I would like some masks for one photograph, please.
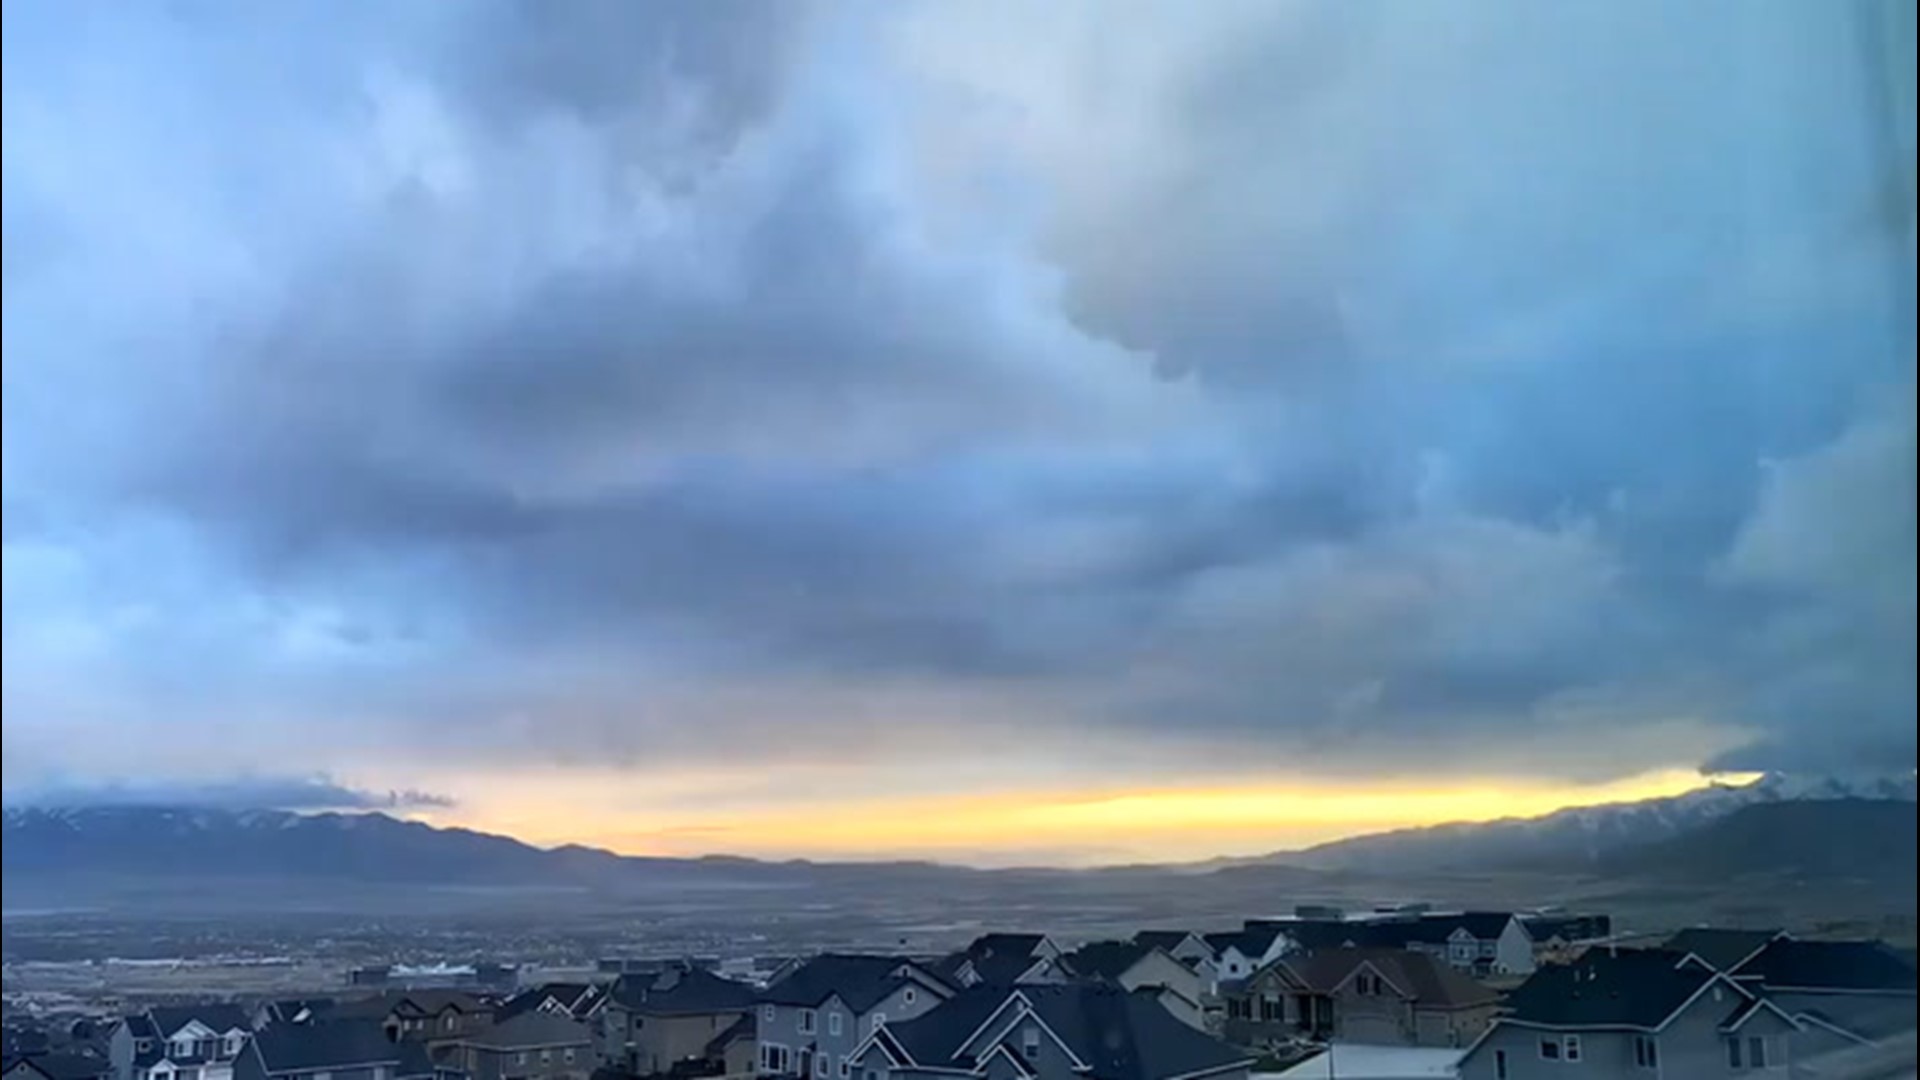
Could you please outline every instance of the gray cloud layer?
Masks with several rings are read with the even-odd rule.
[[[391,14],[366,5],[321,35],[322,8],[213,6],[81,25],[58,4],[6,6],[6,757],[9,773],[69,760],[72,732],[113,730],[128,748],[205,741],[231,766],[267,767],[305,732],[326,731],[325,765],[345,772],[395,750],[428,765],[739,760],[774,754],[908,755],[1024,730],[1038,745],[1151,744],[1169,769],[1516,770],[1603,776],[1661,764],[1846,768],[1914,760],[1914,475],[1909,218],[1889,222],[1878,199],[1913,157],[1911,31],[1888,164],[1851,25],[1839,7],[1784,4],[1444,4],[1395,21],[1349,5],[1215,5],[1197,22],[1166,7],[1062,7],[1010,43],[994,8],[492,3]]]

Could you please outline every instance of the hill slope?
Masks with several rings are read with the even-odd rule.
[[[1861,882],[1902,885],[1911,896],[1916,878],[1916,804],[1891,800],[1839,799],[1752,804],[1677,837],[1618,851],[1600,860],[1598,868],[1604,875],[1681,880],[1713,880],[1760,874],[1817,880],[1834,884]]]

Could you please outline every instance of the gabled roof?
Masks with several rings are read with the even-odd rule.
[[[1217,954],[1223,954],[1230,948],[1235,948],[1244,956],[1257,959],[1265,955],[1282,932],[1280,927],[1271,924],[1249,926],[1238,931],[1206,934],[1203,939]]]
[[[756,1017],[751,1011],[743,1014],[706,1044],[704,1050],[706,1057],[714,1059],[723,1058],[728,1047],[742,1040],[755,1040],[757,1030]]]
[[[1157,946],[1131,942],[1106,941],[1090,943],[1061,957],[1069,972],[1078,977],[1096,979],[1117,980],[1142,960],[1158,950]]]
[[[956,1062],[959,1047],[1014,993],[1006,988],[983,985],[961,991],[948,1001],[911,1020],[888,1022],[883,1031],[916,1062],[931,1065]]]
[[[228,1003],[207,1003],[187,1005],[154,1006],[146,1011],[159,1037],[170,1037],[190,1023],[197,1021],[214,1032],[223,1034],[232,1030],[246,1031],[251,1028],[247,1015],[239,1006]]]
[[[503,1021],[526,1012],[541,1008],[549,999],[574,1016],[597,995],[598,989],[594,984],[578,982],[550,982],[516,993],[495,1009],[496,1022]]]
[[[1742,999],[1751,996],[1720,974],[1697,965],[1684,963],[1684,954],[1666,950],[1591,950],[1573,964],[1542,966],[1507,998],[1508,1020],[1522,1024],[1548,1027],[1656,1029],[1712,982],[1721,982]]]
[[[362,998],[345,1000],[337,1003],[329,1012],[328,1016],[343,1019],[383,1019],[394,1012],[406,1015],[435,1016],[451,1008],[463,1013],[493,1012],[493,1006],[465,991],[442,989],[389,991]]]
[[[264,1003],[262,1008],[272,1022],[294,1022],[300,1019],[304,1012],[309,1020],[316,1019],[334,1005],[335,999],[328,997],[278,999]]]
[[[1663,948],[1683,954],[1691,954],[1718,971],[1729,972],[1783,934],[1779,929],[1746,929],[1695,927],[1677,932],[1664,943]]]
[[[615,1005],[643,1015],[664,1016],[717,1014],[750,1010],[757,994],[753,987],[698,969],[685,971],[673,970],[651,975],[625,975],[616,980],[609,992],[611,1000]]]
[[[855,1013],[866,1013],[899,988],[911,984],[939,987],[944,992],[945,984],[911,959],[895,956],[823,954],[811,959],[764,991],[759,998],[770,1003],[799,1006],[817,1006],[835,994]]]
[[[1179,1021],[1149,993],[1127,993],[1112,986],[1084,985],[1032,987],[1022,991],[1036,1016],[1101,1080],[1160,1080],[1231,1068],[1251,1061],[1248,1055]],[[1022,1025],[1016,1024],[1006,1037],[1017,1039]]]
[[[378,1064],[399,1065],[402,1055],[400,1047],[391,1042],[378,1024],[368,1020],[338,1020],[311,1024],[272,1025],[255,1034],[250,1045],[268,1074],[320,1071],[359,1065]]]
[[[1803,941],[1783,936],[1771,942],[1732,972],[1741,979],[1756,978],[1770,990],[1798,989],[1839,991],[1913,993],[1916,989],[1915,969],[1877,941]]]
[[[1133,941],[1139,944],[1160,948],[1171,954],[1190,939],[1212,951],[1212,947],[1199,934],[1185,930],[1145,930],[1134,934]]]
[[[1046,939],[1046,935],[1034,933],[1007,933],[997,932],[978,936],[964,951],[970,956],[981,956],[997,954],[1033,957]]]
[[[1009,987],[1039,961],[1041,945],[1047,941],[1045,935],[1021,933],[990,933],[977,938],[961,953],[965,960],[954,963],[953,970],[957,972],[968,962],[976,977],[984,983]]]
[[[54,1052],[11,1057],[4,1063],[4,1070],[10,1070],[17,1065],[24,1065],[51,1080],[95,1080],[112,1072],[112,1064],[98,1054],[86,1053]]]
[[[1286,957],[1273,965],[1293,973],[1299,986],[1319,994],[1332,994],[1366,964],[1390,984],[1393,990],[1415,1002],[1418,1007],[1445,1009],[1466,1008],[1490,1004],[1498,1000],[1498,992],[1466,976],[1431,955],[1401,950],[1339,948],[1316,951],[1300,957]]]
[[[586,1046],[591,1042],[591,1031],[587,1024],[572,1017],[539,1010],[526,1012],[461,1039],[463,1044],[494,1050],[514,1050],[547,1047]]]

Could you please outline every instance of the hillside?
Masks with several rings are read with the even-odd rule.
[[[1601,860],[1597,869],[1605,875],[1679,881],[1703,881],[1760,875],[1815,880],[1836,885],[1853,882],[1901,886],[1912,896],[1916,878],[1916,807],[1914,803],[1888,800],[1840,799],[1753,804],[1677,837],[1616,852]]]

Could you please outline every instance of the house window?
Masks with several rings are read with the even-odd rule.
[[[573,1064],[575,1061],[575,1050],[572,1048],[566,1048],[563,1056],[565,1064]]]
[[[1562,1059],[1562,1046],[1558,1037],[1544,1037],[1539,1040],[1539,1056],[1544,1060],[1558,1061]]]
[[[1736,1036],[1727,1038],[1726,1044],[1729,1067],[1736,1070],[1743,1068],[1742,1042],[1740,1038]]]
[[[552,1059],[551,1050],[543,1048],[540,1052],[540,1063],[543,1065],[550,1065]]]
[[[140,1038],[135,1040],[136,1053],[145,1053],[151,1051],[152,1041],[147,1038]]]
[[[1765,1069],[1768,1065],[1767,1040],[1763,1037],[1751,1037],[1748,1041],[1748,1057],[1749,1067],[1755,1069]]]
[[[843,1080],[848,1080],[851,1076],[852,1066],[852,1062],[850,1058],[843,1056],[839,1061],[839,1077]]]
[[[528,1060],[528,1055],[524,1050],[515,1054],[515,1064],[523,1066],[527,1064]]]
[[[1658,1059],[1658,1043],[1654,1037],[1642,1035],[1634,1037],[1634,1051],[1635,1063],[1637,1067],[1648,1069],[1655,1069],[1659,1068]]]
[[[442,1022],[443,1030],[447,1031],[451,1031],[455,1030],[457,1022],[457,1016],[453,1013],[449,1012],[443,1016]]]
[[[1030,1024],[1022,1032],[1022,1042],[1021,1047],[1022,1055],[1030,1062],[1038,1059],[1040,1047],[1040,1033],[1038,1027]]]
[[[1495,1080],[1509,1080],[1508,1058],[1505,1050],[1496,1050],[1494,1056]]]
[[[799,1010],[798,1029],[801,1034],[813,1034],[816,1029],[816,1015],[815,1010],[808,1008]]]
[[[1577,1062],[1581,1060],[1582,1050],[1579,1036],[1569,1035],[1564,1037],[1563,1048],[1563,1058],[1569,1062]]]
[[[842,1034],[843,1017],[841,1013],[837,1011],[833,1011],[828,1014],[828,1033],[833,1036],[838,1036]]]
[[[791,1054],[787,1047],[775,1044],[762,1044],[761,1048],[762,1068],[769,1073],[783,1074],[789,1071],[791,1063]]]
[[[1274,1022],[1283,1020],[1283,1001],[1269,997],[1263,997],[1260,1001],[1260,1020],[1267,1022]]]
[[[761,1018],[763,1022],[772,1023],[775,1019],[775,1006],[769,1004],[763,1006]]]
[[[904,1005],[911,1005],[915,1003],[916,999],[916,991],[910,987],[905,989],[903,996]]]
[[[870,1031],[876,1031],[886,1023],[886,1015],[882,1012],[877,1012],[873,1014],[870,1023]]]
[[[814,1060],[814,1072],[816,1077],[824,1078],[829,1075],[830,1065],[830,1056],[824,1053],[817,1053]]]

